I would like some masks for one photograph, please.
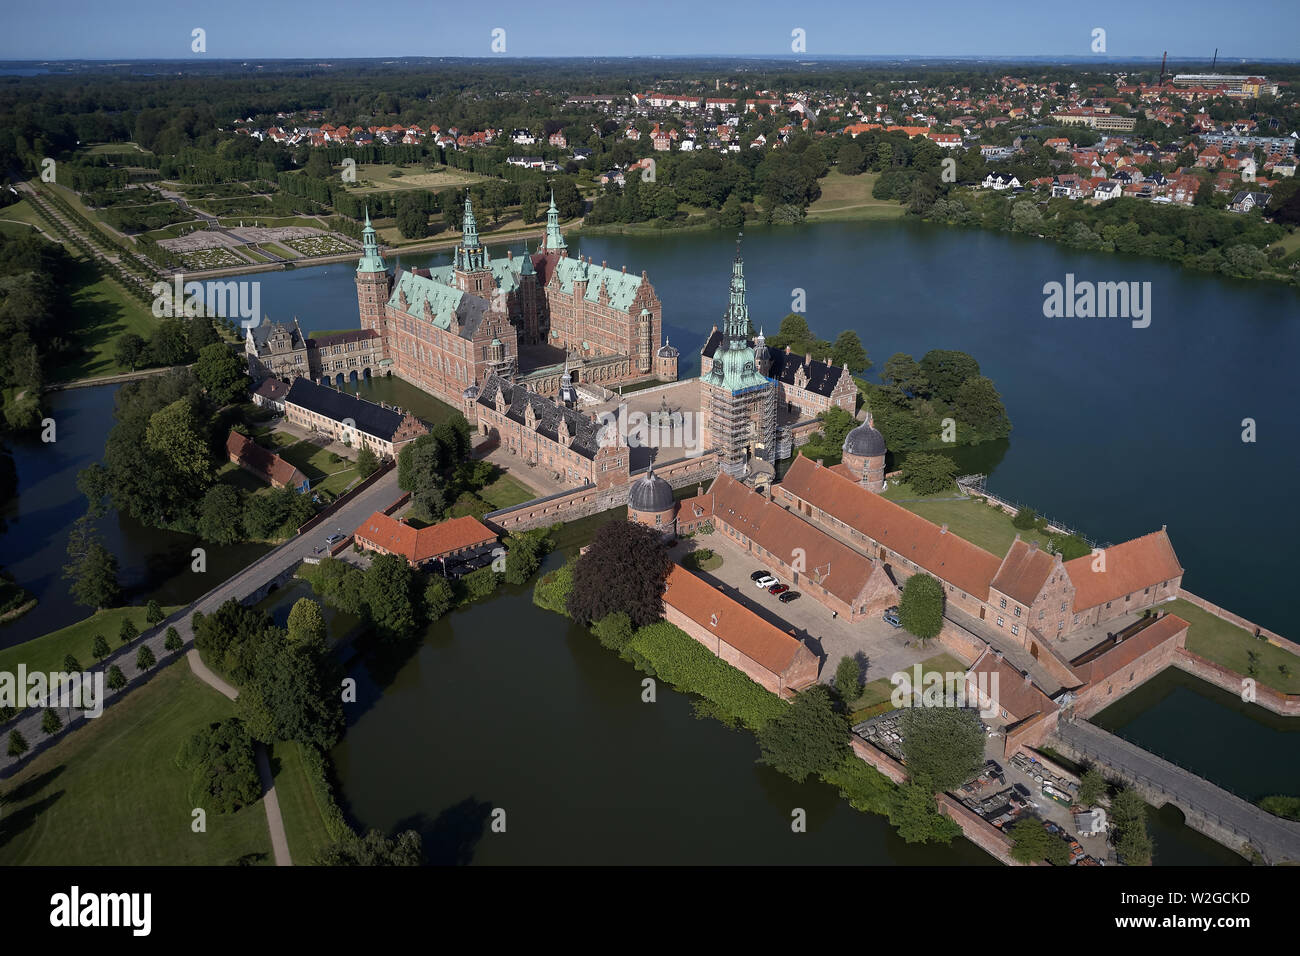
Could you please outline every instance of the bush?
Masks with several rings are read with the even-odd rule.
[[[621,652],[632,639],[634,632],[630,618],[624,612],[614,612],[592,625],[590,630],[598,639],[603,646],[609,649]]]
[[[468,600],[473,601],[487,597],[494,593],[500,582],[500,578],[490,565],[473,571],[461,578],[461,582],[465,589]]]
[[[536,606],[568,617],[566,604],[569,593],[573,586],[573,563],[570,561],[539,579],[534,588],[533,601]]]
[[[928,574],[915,573],[905,583],[899,606],[899,616],[902,627],[910,633],[924,641],[937,637],[942,628],[945,597],[942,584]]]
[[[196,733],[183,742],[174,760],[181,769],[191,771],[190,800],[195,806],[221,813],[232,813],[257,801],[261,796],[261,785],[256,766],[253,740],[242,721],[232,717]]]
[[[1036,511],[1032,508],[1025,507],[1020,509],[1012,519],[1012,523],[1015,528],[1022,530],[1029,530],[1035,528],[1038,517]]]

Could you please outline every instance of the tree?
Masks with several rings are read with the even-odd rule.
[[[900,836],[908,843],[921,843],[928,842],[949,843],[962,832],[960,827],[952,820],[938,812],[934,791],[910,781],[898,787],[890,804],[888,815],[889,823],[896,828]]]
[[[164,648],[170,652],[176,652],[182,648],[183,642],[177,630],[174,626],[169,626],[165,633]]]
[[[97,660],[101,660],[109,655],[111,652],[110,646],[104,636],[97,634],[94,638],[92,646],[92,654]]]
[[[901,718],[902,748],[910,779],[934,793],[956,789],[966,783],[983,765],[984,731],[978,715],[973,710],[950,707],[912,707],[904,710]]]
[[[108,670],[106,677],[106,683],[109,688],[116,691],[120,690],[126,686],[126,678],[118,665],[114,664]]]
[[[128,643],[138,637],[140,632],[129,617],[124,617],[119,629],[119,638],[122,644]]]
[[[194,405],[188,399],[178,399],[152,415],[146,430],[145,438],[148,450],[159,456],[169,467],[170,472],[188,487],[199,486],[206,490],[212,475],[212,458],[205,435],[199,425]]]
[[[567,616],[567,599],[573,587],[573,562],[569,561],[557,569],[548,573],[540,578],[534,588],[533,600],[535,605],[559,614]]]
[[[381,466],[378,458],[372,450],[368,447],[363,447],[359,450],[356,463],[360,476],[364,479],[369,477]]]
[[[154,599],[150,599],[147,604],[146,611],[146,622],[151,626],[156,626],[164,620],[165,616],[163,611],[158,601]]]
[[[1120,857],[1126,865],[1143,866],[1151,863],[1152,844],[1147,827],[1145,802],[1137,792],[1129,789],[1122,789],[1110,800],[1110,817],[1112,825],[1112,840]]]
[[[136,665],[138,670],[143,671],[147,670],[156,664],[156,659],[154,654],[147,644],[142,644],[139,649],[136,658]]]
[[[956,463],[948,455],[914,452],[907,455],[901,468],[903,480],[909,484],[916,493],[924,495],[937,494],[953,489],[956,470]]]
[[[737,230],[743,227],[745,215],[743,205],[737,194],[733,192],[724,203],[719,213],[719,226],[729,231]]]
[[[101,609],[115,605],[120,597],[117,559],[102,543],[94,531],[88,515],[77,520],[69,537],[67,548],[69,563],[64,566],[64,576],[72,581],[69,590],[74,600],[79,604],[97,609]]]
[[[966,353],[954,350],[930,350],[920,361],[921,370],[931,384],[933,395],[945,402],[952,403],[955,399],[959,388],[968,379],[980,375],[979,366],[975,359]]]
[[[1028,530],[1036,527],[1039,517],[1035,509],[1031,507],[1021,507],[1012,518],[1013,527],[1022,530]]]
[[[860,373],[870,368],[871,363],[857,333],[852,330],[845,330],[837,337],[831,351],[831,358],[836,366],[847,366],[851,373]]]
[[[494,593],[500,584],[501,577],[489,566],[480,568],[465,575],[461,578],[461,583],[464,587],[469,600],[473,601],[482,599]]]
[[[65,672],[70,673],[80,672],[82,668],[77,658],[71,652],[64,655],[63,666]]]
[[[1107,784],[1103,775],[1095,768],[1090,768],[1081,775],[1078,796],[1079,803],[1084,806],[1096,806],[1107,791]]]
[[[1005,437],[1010,431],[1004,404],[993,382],[985,376],[979,375],[967,379],[957,390],[954,405],[954,412],[957,420],[974,428],[982,434],[992,437]]]
[[[387,639],[397,639],[411,634],[416,628],[416,607],[413,592],[415,574],[406,560],[394,554],[378,555],[366,571],[363,589],[363,598],[368,609],[370,619],[380,633]]]
[[[429,235],[428,215],[424,208],[421,196],[408,193],[402,195],[397,204],[396,215],[398,229],[403,238],[408,239],[424,238]]]
[[[323,642],[326,635],[326,625],[320,604],[310,598],[303,597],[297,600],[291,608],[287,621],[288,636],[290,640],[300,641]]]
[[[114,349],[114,360],[120,365],[135,371],[138,366],[143,363],[147,350],[147,344],[143,338],[137,334],[128,332],[119,337]]]
[[[197,529],[199,534],[204,540],[219,544],[229,544],[239,540],[241,536],[242,511],[239,491],[233,486],[223,483],[213,484],[205,494],[200,505]]]
[[[884,365],[883,377],[886,382],[894,385],[905,394],[914,395],[924,395],[930,392],[930,383],[922,371],[920,364],[910,355],[900,352],[893,355]]]
[[[840,173],[846,175],[856,175],[862,172],[865,161],[865,156],[861,147],[855,142],[850,142],[841,146],[837,154],[837,166]]]
[[[450,610],[455,601],[454,590],[448,580],[440,575],[431,575],[423,593],[423,604],[425,618],[431,622],[438,620]]]
[[[631,620],[625,612],[614,612],[592,624],[591,630],[603,646],[609,649],[621,652],[631,640],[635,632]]]
[[[208,727],[192,735],[183,742],[175,758],[178,767],[192,772],[188,797],[193,804],[220,813],[232,813],[257,801],[261,796],[261,786],[256,764],[254,742],[242,721],[232,717]]]
[[[242,397],[247,389],[249,381],[244,364],[227,344],[217,342],[205,346],[200,350],[194,368],[194,374],[217,406],[225,406]]]
[[[844,720],[836,714],[829,693],[823,685],[817,684],[797,694],[787,711],[767,724],[757,733],[763,762],[800,783],[810,775],[818,776],[840,765],[849,754],[848,729]]]
[[[861,673],[861,667],[857,659],[852,656],[846,655],[841,658],[835,673],[834,684],[842,699],[847,702],[856,701],[861,695],[862,688]]]
[[[907,579],[899,604],[899,617],[902,627],[909,633],[925,641],[937,637],[943,626],[944,593],[942,584],[932,576],[918,572]]]
[[[8,755],[11,757],[19,757],[29,749],[29,745],[22,733],[16,729],[10,731],[8,742]]]
[[[662,595],[665,581],[672,563],[668,556],[666,544],[658,532],[644,525],[615,519],[598,529],[587,552],[577,559],[573,573],[573,585],[566,602],[568,613],[574,620],[584,623],[598,621],[615,612],[624,611],[638,628],[659,620],[662,615]]]
[[[331,844],[322,849],[314,861],[316,866],[420,866],[424,860],[421,837],[415,830],[408,830],[391,839],[384,836],[380,831],[372,829],[363,837],[351,836]]]
[[[52,708],[48,708],[44,710],[41,724],[42,730],[47,736],[51,736],[59,732],[63,728],[62,720],[56,710]]]
[[[1056,866],[1065,866],[1069,864],[1069,846],[1057,836],[1048,832],[1040,818],[1027,817],[1019,820],[1009,828],[1008,835],[1013,839],[1012,857],[1023,864],[1044,860]]]
[[[525,583],[532,578],[540,566],[543,555],[548,548],[547,533],[545,529],[537,530],[514,535],[508,540],[505,576],[506,583],[517,585]]]

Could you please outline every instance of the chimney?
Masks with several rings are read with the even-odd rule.
[[[607,264],[607,262],[606,260],[602,260],[602,268],[605,268]]]
[[[508,261],[512,261],[513,257],[513,251],[508,249],[507,252],[507,259]]]
[[[940,526],[940,534],[948,534],[949,526],[945,523]]]
[[[626,274],[626,265],[622,265],[622,274]]]
[[[1032,684],[1032,680],[1028,672],[1026,671],[1023,676],[1024,676],[1024,685],[1028,686]]]
[[[810,351],[805,354],[805,365],[811,365],[812,357]]]

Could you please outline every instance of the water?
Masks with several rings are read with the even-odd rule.
[[[1277,715],[1173,667],[1163,671],[1091,719],[1097,725],[1253,802],[1272,794],[1300,795],[1300,720]]]
[[[877,367],[898,350],[918,357],[931,348],[954,348],[973,353],[1002,393],[1014,430],[1008,444],[963,452],[963,467],[987,469],[990,491],[1024,502],[1103,541],[1117,542],[1167,525],[1190,589],[1263,625],[1288,633],[1288,546],[1300,533],[1300,517],[1287,478],[1300,466],[1300,429],[1288,410],[1298,397],[1293,377],[1277,371],[1277,357],[1300,352],[1300,297],[1286,286],[1203,276],[1154,260],[1077,252],[1055,244],[1003,234],[903,222],[824,224],[788,229],[749,228],[743,243],[753,324],[773,333],[800,288],[806,294],[808,324],[825,339],[854,328]],[[646,270],[664,304],[666,335],[680,349],[682,377],[698,373],[698,350],[724,311],[735,238],[718,232],[642,237],[574,237],[571,249],[613,266]],[[278,320],[298,314],[305,330],[357,327],[353,270],[343,265],[260,274],[264,310]],[[1153,304],[1151,327],[1137,330],[1123,319],[1047,319],[1042,316],[1043,283],[1063,280],[1067,272],[1094,281],[1150,281]],[[450,253],[402,257],[405,266],[450,262]],[[1245,417],[1256,420],[1257,442],[1241,441]],[[1257,520],[1243,520],[1242,496]]]

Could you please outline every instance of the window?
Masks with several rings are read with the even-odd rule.
[[[1017,624],[1013,624],[1011,629],[1012,635],[1018,635],[1019,627]]]
[[[1005,597],[1000,599],[1000,603],[999,604],[1000,608],[1005,609],[1007,605],[1007,601]]]
[[[1060,611],[1063,612],[1066,610],[1066,602],[1063,601],[1060,606]]]
[[[1004,619],[999,616],[996,622],[998,627],[1004,627]]]
[[[1063,629],[1063,621],[1058,621],[1057,626],[1057,630],[1060,631]]]
[[[1021,616],[1022,609],[1018,606],[1014,608],[1014,613],[1016,617]]]
[[[1045,614],[1045,610],[1040,610],[1038,618],[1040,621],[1044,619]]]

